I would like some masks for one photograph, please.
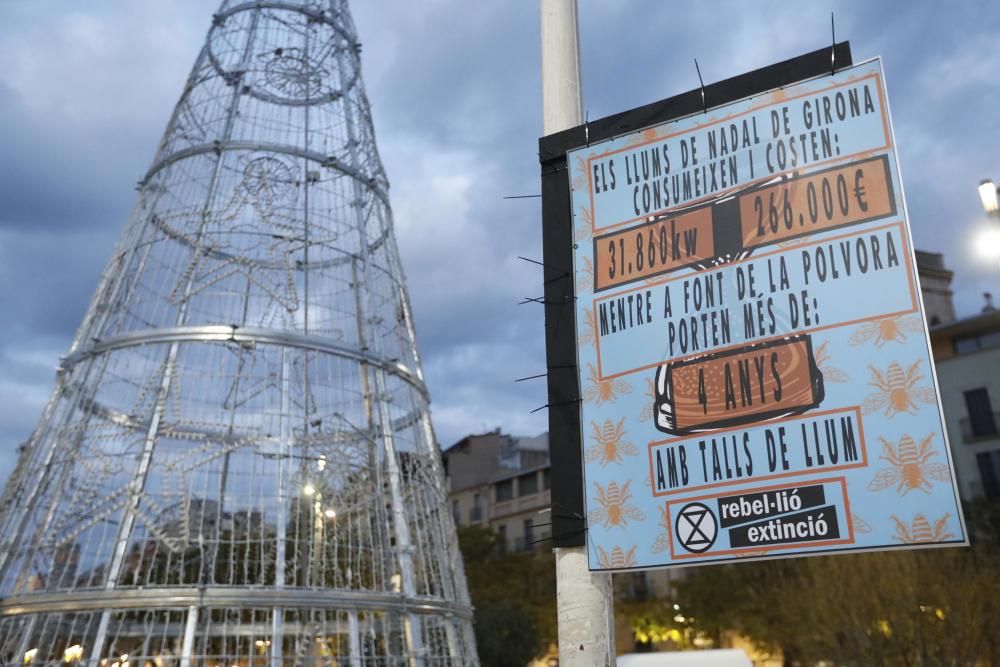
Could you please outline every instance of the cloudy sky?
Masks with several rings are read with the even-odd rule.
[[[465,434],[499,427],[519,435],[545,430],[545,412],[530,413],[545,401],[543,381],[513,383],[514,378],[543,372],[542,306],[515,304],[541,292],[540,270],[516,257],[540,258],[540,205],[537,199],[503,200],[502,196],[538,193],[537,138],[541,130],[538,11],[536,0],[367,0],[354,3],[355,20],[363,43],[363,69],[381,151],[392,185],[391,194],[440,441],[445,447]],[[135,182],[144,172],[208,28],[215,1],[53,0],[30,2],[0,0],[0,304],[0,478],[12,467],[16,446],[28,436],[51,390],[57,359],[65,352],[132,206]],[[698,83],[692,60],[697,57],[708,83],[828,45],[830,11],[835,12],[838,39],[850,39],[855,60],[883,55],[916,247],[942,253],[955,275],[956,306],[960,315],[978,311],[984,291],[997,291],[1000,260],[985,260],[976,251],[976,240],[986,225],[975,191],[981,177],[1000,178],[1000,9],[988,1],[884,3],[848,2],[782,3],[613,1],[579,0],[584,104],[593,119],[691,89]]]

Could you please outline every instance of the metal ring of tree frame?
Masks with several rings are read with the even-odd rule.
[[[294,55],[295,47],[290,47],[279,52],[260,54],[256,57],[269,56],[260,72],[264,75],[252,83],[245,81],[247,94],[267,102],[290,106],[306,106],[326,103],[338,100],[348,90],[354,87],[360,76],[359,67],[353,59],[349,74],[340,89],[309,95],[314,82],[322,82],[322,63],[307,62],[300,56]],[[211,46],[217,37],[216,31],[224,27],[227,18],[248,10],[271,9],[290,11],[305,15],[309,23],[319,23],[330,27],[332,31],[341,37],[348,48],[356,50],[358,46],[354,36],[333,21],[325,12],[286,2],[272,1],[268,2],[248,2],[237,5],[213,17],[213,25],[209,33],[207,55],[214,69],[229,82],[245,75],[245,71],[227,69]],[[306,95],[288,95],[287,88],[301,87],[303,74],[306,75]],[[324,55],[324,60],[336,60],[340,49],[335,49]],[[260,83],[279,92],[268,92]],[[289,80],[289,75],[298,75]]]

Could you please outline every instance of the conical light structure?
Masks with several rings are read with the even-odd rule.
[[[470,607],[417,351],[407,293],[393,232],[387,180],[379,159],[360,71],[360,46],[345,0],[225,1],[219,9],[151,166],[140,182],[137,204],[58,376],[55,390],[8,483],[0,523],[0,664],[86,664],[92,667],[476,664]]]

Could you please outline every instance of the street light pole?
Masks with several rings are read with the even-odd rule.
[[[581,546],[555,548],[557,591],[557,615],[560,664],[564,667],[592,667],[609,666],[615,662],[612,575],[589,572],[586,548]],[[541,47],[543,102],[543,132],[547,135],[582,124],[582,112],[577,9],[576,0],[540,0],[541,20]]]

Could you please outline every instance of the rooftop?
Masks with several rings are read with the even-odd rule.
[[[950,337],[973,333],[1000,329],[1000,310],[990,309],[980,313],[930,327],[929,332],[932,337],[945,336]]]

